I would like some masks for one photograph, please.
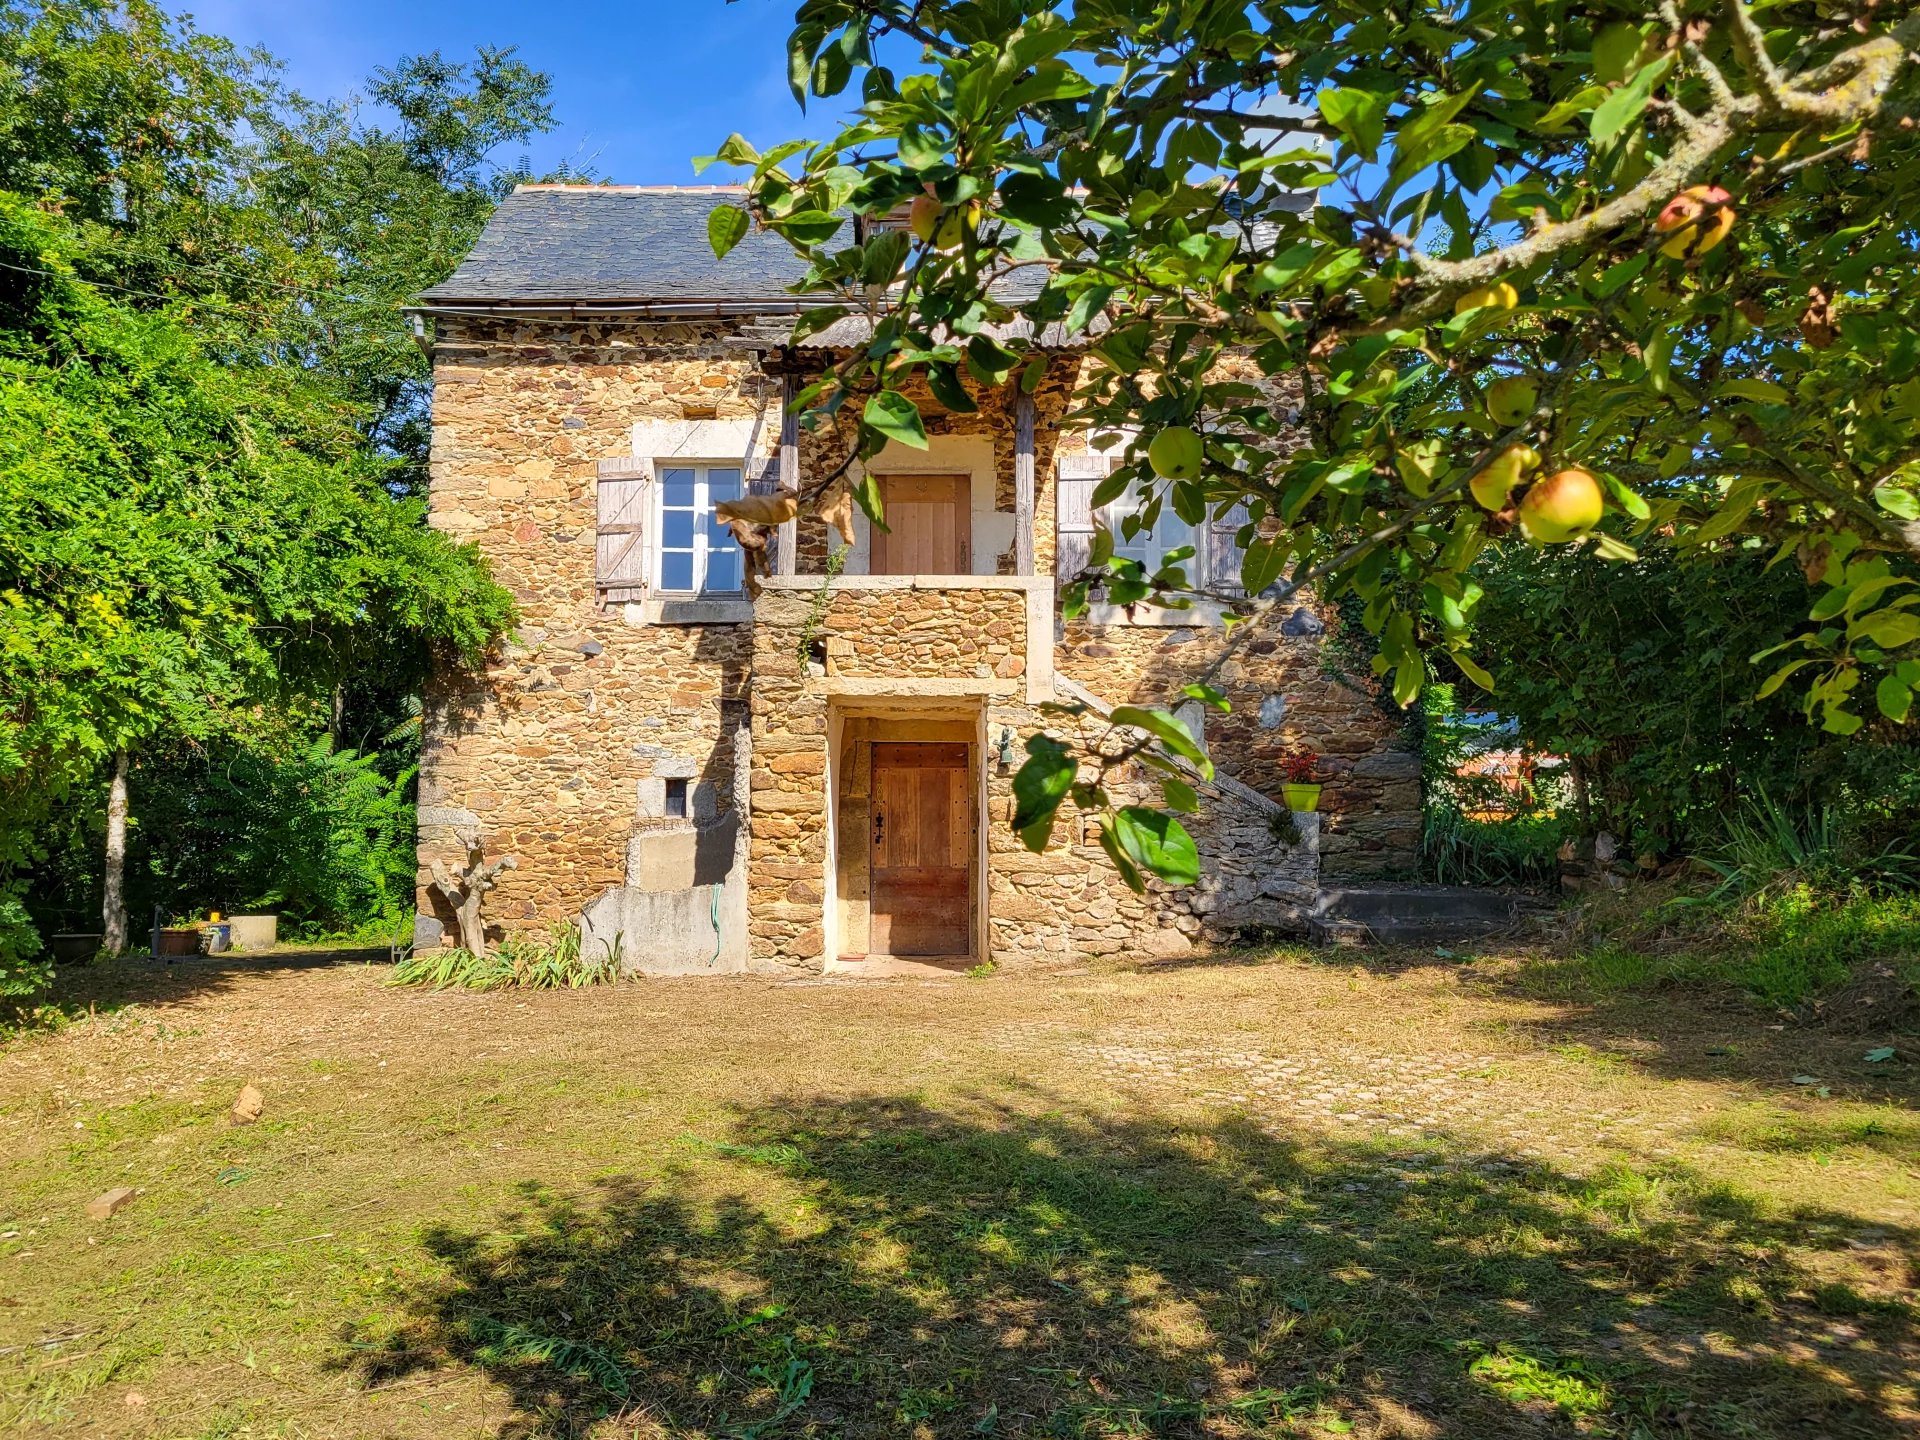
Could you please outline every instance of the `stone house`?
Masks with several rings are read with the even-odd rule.
[[[1220,607],[1062,615],[1053,577],[1080,569],[1097,520],[1090,498],[1110,459],[1061,422],[1086,355],[1059,335],[1037,392],[974,390],[978,413],[949,413],[924,396],[930,448],[889,447],[866,466],[884,495],[888,532],[857,518],[854,543],[829,574],[829,530],[805,516],[776,535],[772,574],[749,599],[739,550],[712,512],[722,499],[792,485],[840,459],[830,436],[802,431],[786,401],[862,334],[856,318],[792,344],[799,262],[781,240],[756,232],[718,262],[705,239],[710,209],[737,197],[722,189],[525,185],[504,202],[458,271],[418,301],[430,326],[434,384],[430,523],[481,548],[518,600],[522,623],[482,675],[445,672],[428,693],[419,805],[421,943],[452,943],[452,910],[428,882],[433,861],[459,861],[472,846],[517,860],[486,899],[489,927],[539,930],[578,920],[587,945],[646,973],[755,969],[884,971],[923,964],[1037,966],[1120,952],[1170,956],[1253,927],[1296,926],[1321,876],[1404,873],[1418,834],[1418,767],[1396,720],[1326,640],[1324,617],[1300,606],[1242,644],[1217,677],[1232,712],[1190,716],[1219,772],[1192,824],[1205,872],[1199,886],[1131,893],[1069,809],[1044,854],[1029,853],[1010,830],[1012,779],[1029,733],[1092,727],[1118,702],[1163,703],[1219,653]],[[1237,581],[1232,523],[1191,530],[1170,513],[1120,550],[1148,560],[1190,543],[1215,590]],[[1289,817],[1277,804],[1280,756],[1299,746],[1323,756],[1323,813]]]

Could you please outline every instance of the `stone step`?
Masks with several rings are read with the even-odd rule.
[[[1379,887],[1330,887],[1321,889],[1309,920],[1309,936],[1315,943],[1339,945],[1426,945],[1517,930],[1549,906],[1545,901],[1529,895],[1452,886],[1383,886]]]

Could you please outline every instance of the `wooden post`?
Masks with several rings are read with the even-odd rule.
[[[129,801],[128,790],[129,755],[124,747],[116,752],[107,803],[102,916],[103,922],[102,951],[116,957],[126,949],[128,935],[124,888]]]
[[[780,443],[780,484],[789,493],[797,492],[800,486],[798,430],[798,416],[793,404],[796,391],[795,378],[789,373],[782,376],[782,405]],[[794,576],[797,572],[797,520],[789,520],[780,525],[774,572],[780,576]]]
[[[1022,391],[1016,395],[1015,409],[1014,489],[1015,495],[1015,573],[1024,576],[1035,575],[1035,487],[1035,407],[1032,397]]]

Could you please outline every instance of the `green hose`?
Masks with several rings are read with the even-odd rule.
[[[722,934],[718,910],[722,886],[718,883],[713,883],[710,887],[710,919],[716,940],[714,953],[707,963],[711,967],[717,964],[722,948]]]

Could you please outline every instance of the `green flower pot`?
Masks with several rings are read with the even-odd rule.
[[[1289,810],[1295,812],[1313,812],[1318,810],[1323,786],[1318,783],[1285,783],[1282,788],[1284,802]]]

